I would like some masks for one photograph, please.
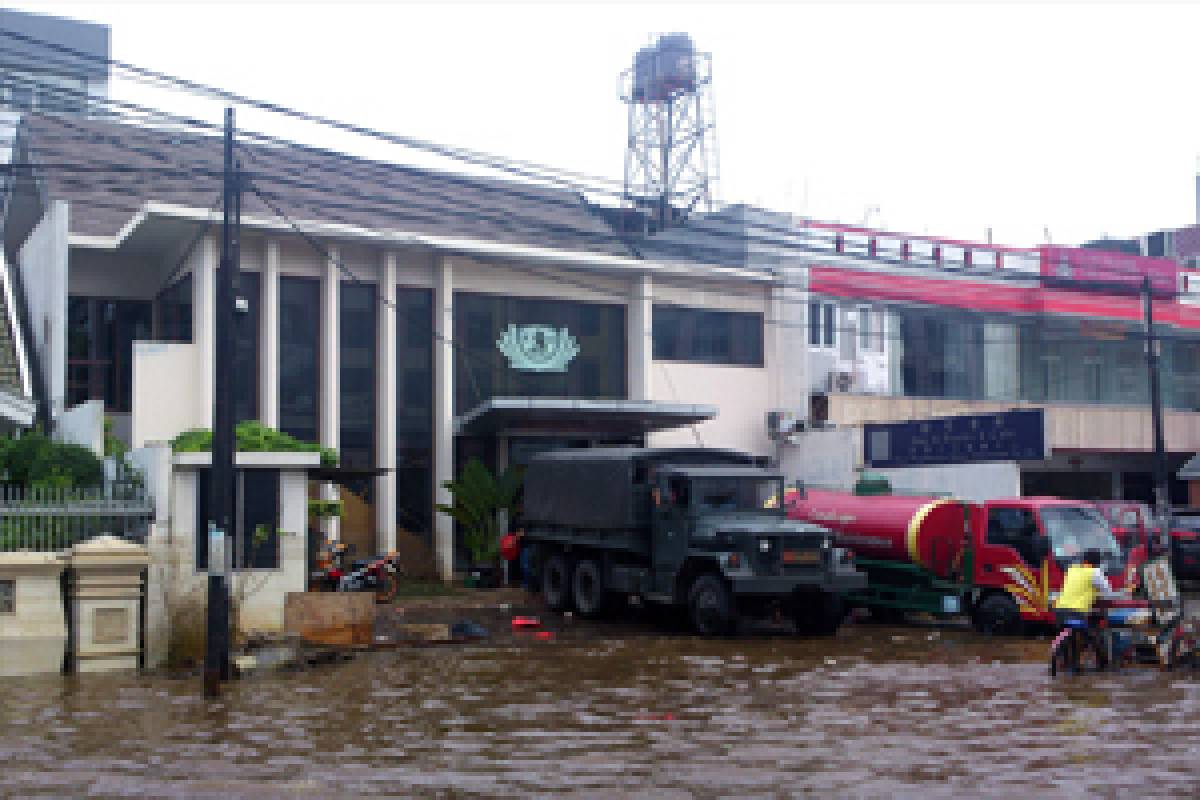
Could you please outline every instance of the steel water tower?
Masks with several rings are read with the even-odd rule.
[[[682,220],[695,208],[711,210],[715,179],[715,145],[711,85],[711,54],[698,52],[687,33],[662,34],[653,45],[638,50],[632,66],[621,74],[621,98],[628,106],[628,136],[625,163],[624,198],[628,206],[648,213],[653,220],[651,228],[658,231]]]

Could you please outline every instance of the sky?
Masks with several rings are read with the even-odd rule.
[[[437,4],[318,2],[10,2],[6,6],[111,25],[113,58],[283,104],[383,130],[621,181],[628,114],[618,95],[618,76],[656,32],[685,31],[712,57],[720,201],[747,203],[819,219],[970,240],[1022,246],[1132,235],[1196,222],[1196,172],[1200,151],[1200,102],[1194,100],[1200,4],[778,3]],[[238,111],[239,125],[370,157],[412,163],[430,163],[413,151],[253,112]],[[116,79],[111,96],[219,121],[221,105]]]

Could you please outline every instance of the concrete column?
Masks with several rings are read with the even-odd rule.
[[[650,274],[642,274],[632,279],[627,317],[628,398],[634,400],[652,400],[653,331],[653,283]]]
[[[454,478],[454,404],[453,297],[453,264],[448,258],[440,257],[434,265],[434,407],[434,471],[433,479],[436,504],[449,504],[453,498],[443,485]],[[447,515],[435,511],[434,522],[434,549],[439,571],[444,581],[452,580],[454,567],[454,521]]]
[[[279,420],[278,370],[279,364],[279,241],[268,238],[265,248],[264,268],[261,277],[260,318],[260,339],[262,343],[259,366],[260,394],[260,417],[263,424],[270,428],[278,428]]]
[[[321,310],[320,383],[319,401],[320,409],[320,443],[323,447],[337,449],[340,441],[340,379],[339,344],[340,338],[339,321],[340,283],[339,268],[340,254],[337,248],[329,248],[329,260],[324,265],[321,280]],[[324,531],[330,539],[337,539],[340,531],[339,519],[331,518],[324,521]],[[321,488],[321,495],[323,500],[338,500],[337,487],[331,483],[324,483]]]
[[[192,280],[192,309],[193,340],[197,360],[196,373],[199,377],[197,402],[199,406],[197,417],[202,427],[212,429],[215,379],[215,300],[218,247],[215,237],[205,236],[201,242]]]
[[[377,465],[386,471],[376,478],[376,511],[377,545],[379,552],[391,552],[396,546],[397,487],[396,470],[397,380],[396,337],[397,313],[395,304],[397,259],[394,252],[384,253],[380,272],[379,291],[384,301],[379,303],[377,352],[377,412],[376,435]]]

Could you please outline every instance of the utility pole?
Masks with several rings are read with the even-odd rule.
[[[240,176],[233,159],[234,111],[230,106],[225,113],[223,173],[223,212],[221,253],[216,284],[215,312],[214,393],[212,457],[207,515],[209,536],[209,565],[206,649],[204,669],[204,693],[209,697],[219,696],[221,682],[230,679],[229,583],[232,569],[229,558],[233,551],[231,538],[234,532],[235,486],[235,433],[234,406],[236,370],[231,367],[234,357],[234,306],[240,250],[238,239],[241,198]]]
[[[1159,367],[1159,340],[1155,332],[1153,316],[1153,296],[1150,278],[1144,276],[1141,288],[1143,303],[1146,340],[1146,356],[1148,369],[1154,452],[1154,501],[1155,515],[1164,522],[1169,511],[1169,495],[1167,457],[1165,446]]]

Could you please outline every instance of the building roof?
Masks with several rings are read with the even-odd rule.
[[[296,221],[324,222],[388,232],[405,232],[623,256],[631,252],[577,193],[526,182],[506,181],[355,158],[296,146],[239,144],[239,156],[254,185],[276,199],[286,215]],[[221,141],[217,137],[97,120],[31,114],[25,119],[18,139],[29,162],[46,167],[38,171],[44,201],[65,200],[71,203],[70,234],[112,238],[149,202],[203,209],[215,208],[220,195]],[[274,218],[275,212],[252,192],[243,194],[243,215]],[[94,173],[53,167],[66,164],[94,166]]]
[[[33,14],[0,8],[0,30],[15,33],[17,37],[4,37],[0,59],[0,64],[7,68],[42,73],[69,74],[83,78],[107,79],[109,72],[108,64],[110,37],[109,27],[105,25],[68,19],[44,14]],[[38,44],[36,40],[51,42],[83,53],[88,57],[77,57],[63,51]]]

